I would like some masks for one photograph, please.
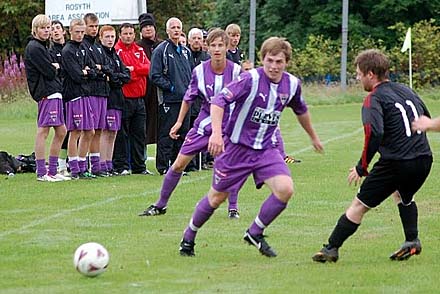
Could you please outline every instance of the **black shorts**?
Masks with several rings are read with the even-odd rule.
[[[394,192],[398,190],[403,204],[408,205],[413,199],[414,195],[420,188],[429,174],[432,163],[432,156],[422,156],[415,159],[395,161],[396,160],[379,160],[373,167],[370,173],[365,179],[360,187],[357,197],[366,207],[373,208],[377,206]]]

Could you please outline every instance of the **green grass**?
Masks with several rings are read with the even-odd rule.
[[[277,250],[278,258],[270,259],[261,256],[255,248],[246,245],[242,240],[242,235],[257,213],[262,202],[269,193],[266,187],[257,191],[249,179],[239,196],[241,218],[237,221],[228,220],[224,204],[198,233],[195,258],[181,258],[178,253],[179,242],[196,203],[209,188],[212,174],[208,171],[193,173],[182,180],[170,201],[168,213],[163,217],[141,218],[136,215],[156,199],[162,182],[162,176],[147,177],[138,175],[78,182],[38,183],[33,174],[23,174],[7,179],[0,177],[0,293],[262,293],[437,293],[440,264],[436,262],[436,250],[440,240],[438,182],[440,170],[435,163],[430,176],[417,196],[419,210],[420,236],[423,246],[423,253],[404,262],[390,262],[387,257],[404,241],[397,209],[390,199],[369,213],[356,234],[346,242],[340,252],[340,260],[335,264],[315,264],[310,258],[324,243],[339,217],[355,195],[357,188],[347,186],[346,179],[349,168],[356,163],[361,153],[363,139],[359,103],[320,105],[312,98],[311,112],[315,126],[326,148],[324,156],[313,152],[308,139],[289,110],[283,115],[282,131],[288,153],[302,160],[300,164],[291,165],[296,192],[286,211],[265,231],[269,235],[268,242]],[[32,152],[35,129],[35,105],[20,102],[0,107],[0,149],[15,154]],[[104,245],[110,252],[110,265],[107,272],[96,278],[85,278],[75,271],[72,261],[76,246],[93,240]],[[435,156],[440,148],[440,134],[430,133],[430,141]],[[427,104],[433,114],[440,114],[440,103],[430,99]],[[149,168],[154,169],[154,162],[149,162]]]

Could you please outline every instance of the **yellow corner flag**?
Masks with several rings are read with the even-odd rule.
[[[401,52],[405,52],[409,49],[411,49],[411,28],[408,28],[404,42],[404,43],[401,49]]]

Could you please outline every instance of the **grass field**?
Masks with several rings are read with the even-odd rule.
[[[310,109],[316,129],[325,145],[326,150],[324,156],[313,152],[308,139],[290,111],[282,117],[282,131],[288,153],[303,161],[291,166],[296,192],[286,211],[266,230],[268,241],[278,254],[277,258],[269,259],[260,255],[256,249],[245,244],[242,240],[243,233],[256,215],[262,202],[268,195],[267,189],[256,190],[251,179],[247,182],[239,197],[241,216],[239,220],[228,220],[225,205],[221,206],[208,223],[198,233],[195,258],[179,257],[178,248],[182,233],[189,220],[195,204],[210,187],[211,171],[197,172],[183,178],[170,201],[166,216],[146,218],[137,217],[137,213],[156,200],[163,177],[134,175],[87,181],[52,183],[38,183],[33,174],[23,174],[8,179],[0,178],[0,293],[256,293],[439,293],[440,264],[435,261],[440,240],[440,201],[438,187],[440,172],[438,165],[434,164],[430,177],[417,196],[419,210],[420,236],[423,247],[423,253],[404,262],[392,262],[387,258],[404,240],[397,209],[390,199],[369,213],[357,233],[344,244],[340,251],[340,260],[335,264],[315,264],[310,258],[324,243],[339,217],[355,195],[357,188],[348,186],[346,180],[348,169],[356,163],[361,153],[363,138],[359,103],[332,105],[312,105]],[[0,105],[0,149],[15,154],[32,152],[35,128],[32,104],[21,102],[14,105]],[[108,271],[97,278],[85,278],[75,271],[72,261],[76,246],[89,241],[99,242],[107,248],[111,256]],[[429,134],[434,156],[440,148],[440,134]],[[440,102],[428,99],[427,103],[433,115],[440,115]],[[149,168],[154,170],[154,162],[149,162]]]

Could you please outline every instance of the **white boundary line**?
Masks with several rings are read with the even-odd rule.
[[[85,205],[70,209],[67,209],[57,213],[44,218],[39,219],[21,227],[17,229],[14,229],[0,233],[0,239],[15,233],[20,233],[30,228],[32,228],[45,223],[53,219],[71,214],[75,212],[94,207],[107,204],[113,202],[118,201],[125,198],[134,198],[154,194],[158,194],[161,190],[157,189],[155,190],[146,192],[132,195],[125,195],[116,197],[108,198],[104,200]],[[353,132],[331,138],[322,142],[324,145],[334,141],[350,137],[357,134],[363,130],[363,128],[359,128]],[[189,179],[189,180],[181,182],[184,184],[202,180],[205,178],[211,177],[211,175]],[[293,154],[299,154],[313,149],[313,146],[309,146],[298,150],[291,153]]]

